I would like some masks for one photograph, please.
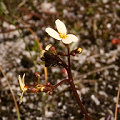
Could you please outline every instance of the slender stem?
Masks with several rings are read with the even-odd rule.
[[[17,119],[20,120],[20,114],[17,102],[13,91],[8,80],[9,79],[5,79],[7,80],[7,83],[9,88],[14,101],[15,106],[17,113]],[[0,65],[0,70],[3,76],[6,77],[6,76],[1,67]]]
[[[115,119],[113,120],[117,120],[117,108],[119,100],[120,88],[120,84],[119,87],[117,95],[117,100],[115,110]]]
[[[54,89],[55,89],[60,85],[65,82],[69,82],[69,79],[65,79],[63,80],[58,83],[59,84],[54,85]]]
[[[72,75],[71,71],[70,60],[70,53],[69,46],[67,46],[68,54],[68,67],[67,71],[70,85],[72,89],[74,95],[78,104],[80,107],[82,111],[83,115],[85,115],[86,120],[90,120],[90,118],[87,113],[81,101],[77,92],[74,84]]]
[[[45,84],[47,84],[47,67],[44,66],[44,70],[45,78]]]
[[[68,69],[68,65],[62,60],[60,59],[62,58],[58,57],[60,63],[59,64],[65,68],[67,70]]]

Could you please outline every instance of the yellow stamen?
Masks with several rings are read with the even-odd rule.
[[[45,86],[44,86],[40,88],[41,92],[44,90]]]
[[[59,33],[60,38],[65,39],[68,37],[68,36],[63,33]]]
[[[38,88],[42,93],[43,91],[45,87],[46,86],[41,85],[43,84],[39,84],[35,87]]]
[[[23,91],[26,91],[28,87],[24,86]]]

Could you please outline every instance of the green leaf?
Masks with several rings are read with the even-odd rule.
[[[5,6],[4,2],[1,1],[0,3],[0,7],[3,11],[4,9],[4,11],[7,15],[8,11],[6,5]]]
[[[34,43],[34,45],[32,49],[33,51],[37,52],[39,48],[39,46],[36,40]]]

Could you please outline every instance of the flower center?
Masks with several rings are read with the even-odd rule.
[[[27,90],[27,86],[22,86],[21,89],[21,91],[26,91]]]
[[[59,33],[60,38],[65,39],[68,37],[68,36],[63,33]]]
[[[24,86],[24,91],[26,91],[28,87],[26,86]]]

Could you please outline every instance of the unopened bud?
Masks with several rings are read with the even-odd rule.
[[[51,51],[55,51],[55,47],[53,46],[51,46],[50,49]]]
[[[66,69],[64,67],[62,70],[62,74],[66,74]]]
[[[76,51],[76,53],[80,53],[78,54],[82,53],[82,48],[77,48]]]
[[[47,85],[50,86],[52,84],[48,82],[47,81]]]
[[[70,55],[75,56],[77,54],[83,53],[82,52],[82,47],[81,49],[80,47],[76,49],[71,51],[70,54]]]
[[[71,51],[70,55],[75,56],[76,55],[75,51]]]
[[[50,90],[49,95],[52,95],[54,93],[51,91]]]
[[[35,74],[38,79],[40,78],[40,75],[37,71]]]

